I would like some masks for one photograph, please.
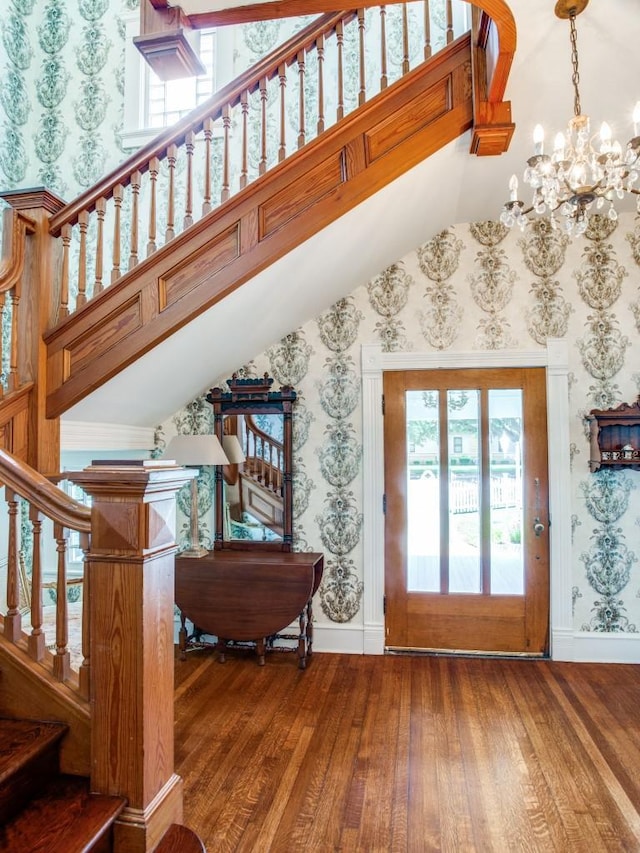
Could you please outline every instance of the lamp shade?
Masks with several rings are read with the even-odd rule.
[[[217,437],[211,434],[197,434],[193,435],[177,435],[172,438],[163,454],[163,458],[175,460],[176,464],[183,465],[199,466],[206,465],[228,465],[229,461]]]
[[[223,436],[222,443],[224,451],[228,459],[230,464],[239,464],[244,462],[246,458],[239,441],[236,435],[232,434]]]

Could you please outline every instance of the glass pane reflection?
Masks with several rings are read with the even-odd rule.
[[[489,403],[491,506],[491,590],[493,594],[524,595],[523,505],[522,465],[523,461],[522,410],[522,391],[518,389],[494,389],[489,391]]]
[[[480,455],[480,395],[478,390],[449,390],[447,394],[449,471],[448,485],[449,503],[449,593],[480,593],[482,589],[480,525],[481,496]]]
[[[407,500],[407,534],[408,540],[407,591],[440,592],[440,518],[439,495],[440,469],[439,396],[438,391],[406,391]]]

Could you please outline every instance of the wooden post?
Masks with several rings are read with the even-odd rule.
[[[28,438],[24,454],[15,442],[9,449],[39,472],[46,474],[56,473],[59,469],[59,419],[47,419],[45,415],[46,399],[46,348],[42,338],[44,332],[56,323],[59,304],[63,247],[62,241],[49,236],[49,216],[64,207],[64,202],[52,193],[42,188],[5,191],[0,196],[12,207],[26,215],[35,223],[35,231],[26,241],[25,260],[22,278],[20,308],[17,320],[17,383],[19,388],[32,381],[34,385],[30,401],[28,419]]]
[[[182,822],[182,780],[174,772],[174,575],[176,491],[196,473],[175,466],[159,467],[156,461],[117,466],[93,465],[72,476],[92,498],[92,536],[86,564],[90,587],[91,706],[91,790],[97,793],[124,796],[128,802],[114,829],[114,853],[146,853],[154,849],[170,824]]]

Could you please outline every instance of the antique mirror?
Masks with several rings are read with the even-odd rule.
[[[231,465],[215,468],[215,514],[216,524],[214,548],[292,550],[292,407],[297,395],[290,386],[284,386],[277,391],[270,390],[274,380],[266,374],[261,378],[239,378],[235,375],[227,381],[228,391],[218,387],[212,388],[206,398],[213,405],[215,434],[222,443]]]

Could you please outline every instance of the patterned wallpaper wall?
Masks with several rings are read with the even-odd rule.
[[[327,564],[316,617],[328,623],[362,623],[363,561],[362,438],[359,354],[361,343],[379,342],[388,350],[486,350],[543,347],[547,336],[567,338],[571,351],[572,565],[575,628],[590,631],[636,632],[640,624],[639,472],[588,472],[588,443],[584,415],[590,410],[633,401],[640,391],[640,220],[625,214],[618,223],[597,219],[585,237],[572,244],[541,221],[523,236],[490,222],[455,226],[434,237],[425,233],[425,243],[299,330],[295,330],[243,369],[250,374],[272,373],[278,383],[292,383],[299,393],[295,422],[294,506],[296,547],[324,550]],[[123,110],[124,15],[137,6],[137,0],[7,0],[0,9],[0,187],[45,185],[68,200],[123,159],[119,139]],[[208,431],[211,407],[200,397],[158,429],[157,453],[171,433]],[[243,42],[248,62],[280,39],[274,23],[245,32]],[[200,508],[210,513],[211,487],[205,472],[200,483]],[[212,529],[204,524],[202,534],[206,542]],[[185,497],[180,504],[185,516],[189,508]],[[211,376],[211,386],[227,378]]]
[[[118,134],[122,124],[124,82],[123,78],[124,30],[121,15],[137,7],[139,0],[8,0],[0,10],[0,30],[2,41],[0,68],[0,186],[5,189],[26,186],[46,186],[68,201],[118,164],[124,158]]]
[[[292,383],[301,394],[295,418],[295,547],[325,551],[326,570],[316,615],[319,622],[362,622],[363,556],[362,436],[359,349],[361,344],[379,342],[386,351],[534,349],[545,345],[547,337],[566,337],[570,348],[570,421],[572,476],[572,590],[575,629],[590,632],[637,632],[640,626],[640,472],[604,470],[591,475],[588,468],[589,446],[585,416],[590,410],[634,402],[640,392],[640,219],[625,213],[618,224],[596,216],[585,237],[572,243],[541,220],[525,233],[509,232],[494,222],[458,225],[438,234],[302,328],[296,330],[241,369],[250,376],[270,372],[279,383]],[[163,427],[170,434],[184,422],[184,411]]]

